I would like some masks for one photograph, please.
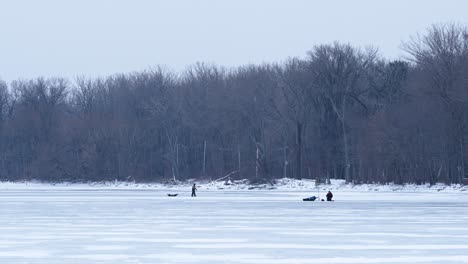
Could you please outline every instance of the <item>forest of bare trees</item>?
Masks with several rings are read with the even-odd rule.
[[[381,57],[376,49],[365,49],[342,43],[315,46],[302,58],[291,58],[279,64],[248,65],[230,69],[199,63],[179,75],[161,68],[127,74],[119,74],[104,78],[79,78],[72,80],[57,78],[12,81],[9,85],[0,79],[0,180],[89,181],[117,180],[150,181],[182,180],[192,178],[214,179],[229,175],[233,178],[264,179],[286,177],[319,179],[324,182],[333,177],[356,183],[460,183],[467,172],[468,96],[468,32],[465,26],[457,24],[438,24],[402,44],[406,57],[391,61]]]

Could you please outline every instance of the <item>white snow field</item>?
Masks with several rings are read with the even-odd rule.
[[[145,189],[91,188],[73,188],[48,186],[40,188],[0,188],[0,263],[38,263],[43,264],[66,263],[113,263],[260,263],[265,264],[286,263],[295,264],[318,263],[468,263],[468,194],[464,192],[412,192],[347,192],[335,191],[335,202],[303,202],[301,198],[318,194],[314,192],[283,190],[208,190],[203,187],[199,188],[198,197],[190,198],[190,188],[165,190]],[[179,193],[179,197],[166,197],[170,193]]]

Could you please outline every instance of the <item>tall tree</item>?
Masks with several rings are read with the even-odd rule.
[[[343,143],[343,160],[344,172],[346,181],[351,181],[350,174],[350,166],[351,168],[348,115],[349,107],[353,104],[359,104],[365,107],[361,99],[364,94],[370,90],[365,81],[366,72],[374,62],[377,54],[376,50],[371,49],[363,51],[348,44],[335,43],[331,45],[324,45],[316,46],[313,50],[309,52],[310,59],[312,63],[310,67],[314,77],[313,85],[320,89],[322,95],[332,107],[341,124],[341,131]]]
[[[458,159],[455,161],[458,173],[456,182],[461,182],[465,174],[466,154],[466,140],[465,136],[467,128],[466,126],[468,110],[468,92],[466,88],[467,83],[466,78],[468,58],[468,31],[466,27],[458,24],[440,24],[431,26],[424,35],[418,35],[407,42],[403,44],[403,48],[409,55],[409,59],[426,72],[428,92],[438,94],[444,105],[447,112],[450,113],[452,124],[448,131],[449,135],[453,140],[451,147],[455,153],[458,153]]]

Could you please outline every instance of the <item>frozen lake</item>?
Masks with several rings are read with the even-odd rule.
[[[297,264],[310,263],[468,263],[468,193],[365,193],[361,192],[335,193],[336,202],[301,202],[302,198],[315,193],[271,191],[199,191],[199,197],[191,198],[187,189],[174,198],[166,196],[167,191],[142,190],[56,189],[52,188],[37,190],[0,190],[0,263],[81,263],[262,263],[266,264],[285,263]]]

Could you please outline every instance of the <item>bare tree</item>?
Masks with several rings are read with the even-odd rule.
[[[308,53],[312,62],[311,71],[314,76],[314,80],[313,85],[321,90],[321,94],[330,104],[334,112],[341,123],[341,130],[343,142],[343,150],[345,178],[348,182],[351,180],[349,171],[351,166],[348,126],[348,108],[353,103],[363,104],[360,97],[368,91],[368,86],[363,82],[363,78],[367,70],[372,64],[376,58],[377,50],[370,49],[363,52],[359,49],[355,48],[348,44],[343,44],[335,43],[332,45],[322,45],[316,47]]]
[[[438,95],[444,104],[446,111],[449,112],[453,123],[449,130],[454,131],[452,148],[457,149],[458,159],[455,163],[458,171],[457,182],[461,182],[465,173],[466,153],[466,125],[468,110],[468,92],[466,88],[466,77],[468,57],[468,31],[466,27],[458,24],[441,24],[434,25],[428,29],[425,35],[418,35],[407,42],[403,44],[403,48],[409,55],[410,60],[427,73],[428,86],[430,90],[426,92]]]
[[[290,59],[283,68],[280,74],[281,85],[283,92],[285,106],[281,108],[285,109],[283,116],[293,123],[295,130],[295,154],[296,170],[295,174],[298,179],[302,178],[303,162],[303,136],[307,126],[312,120],[313,116],[312,114],[318,102],[317,90],[314,90],[314,81],[310,75],[307,62],[299,59]]]
[[[161,181],[170,179],[207,178],[223,179],[241,177],[255,181],[280,177],[308,177],[317,179],[344,178],[349,182],[412,183],[459,183],[464,175],[467,158],[466,141],[468,114],[468,34],[464,25],[440,24],[402,45],[409,55],[405,60],[389,61],[379,57],[374,49],[362,49],[346,44],[337,43],[315,46],[305,58],[294,58],[278,64],[248,65],[230,68],[198,62],[180,75],[160,67],[140,72],[113,75],[103,78],[78,78],[70,85],[67,80],[61,78],[21,80],[14,81],[9,85],[0,80],[0,179],[11,180],[24,179],[90,181],[115,180],[144,181]]]

